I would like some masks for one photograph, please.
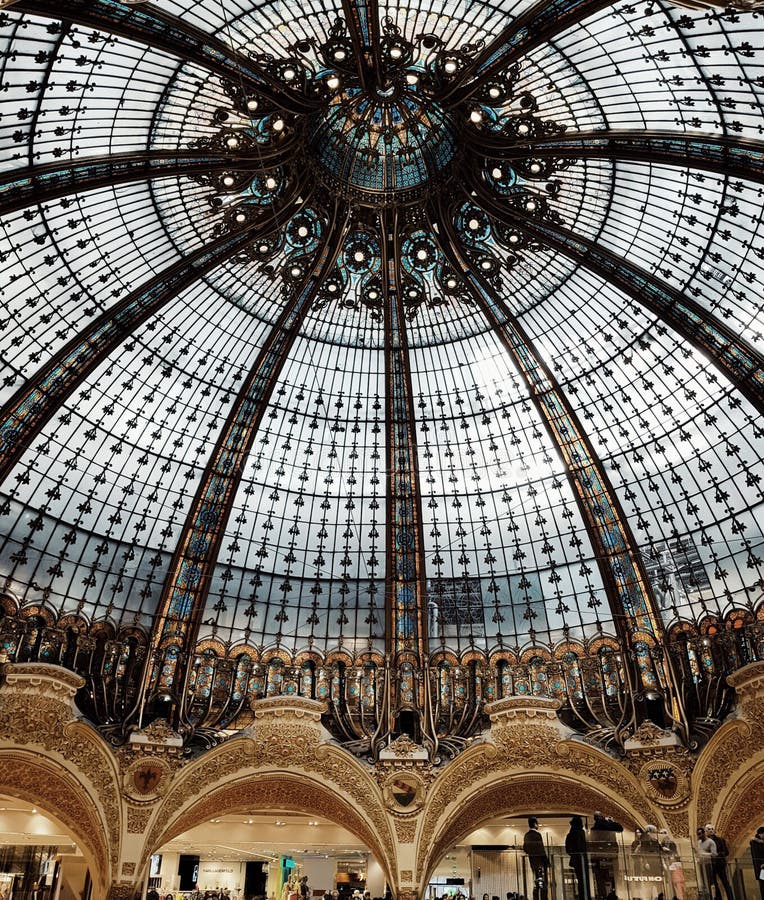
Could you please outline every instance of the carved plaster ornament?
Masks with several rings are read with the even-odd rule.
[[[155,719],[148,725],[141,729],[132,732],[129,737],[130,744],[160,746],[171,748],[179,748],[183,746],[183,737],[175,731],[165,719]]]
[[[380,760],[411,759],[428,759],[428,754],[426,749],[413,741],[406,735],[401,735],[380,752]]]
[[[646,747],[660,747],[681,746],[680,737],[669,729],[661,728],[651,721],[645,720],[630,738],[624,742],[624,748],[627,752],[631,750],[640,750]]]

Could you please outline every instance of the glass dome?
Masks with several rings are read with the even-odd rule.
[[[647,3],[421,0],[403,5],[302,3],[74,0],[63,9],[49,0],[20,0],[2,12],[2,471],[0,566],[8,605],[49,609],[53,618],[131,628],[234,657],[243,648],[346,654],[516,653],[593,646],[605,637],[659,639],[664,630],[721,621],[735,610],[754,616],[762,599],[762,326],[762,70],[760,14]]]

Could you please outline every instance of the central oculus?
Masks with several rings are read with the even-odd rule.
[[[451,118],[439,105],[410,87],[395,84],[366,91],[359,87],[349,88],[333,97],[326,108],[311,120],[309,143],[314,166],[318,176],[327,186],[360,203],[375,206],[386,206],[412,202],[445,178],[457,153],[456,129]]]

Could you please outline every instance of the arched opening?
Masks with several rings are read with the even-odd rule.
[[[573,816],[580,816],[588,846],[585,869],[592,896],[606,897],[614,890],[619,900],[643,900],[671,889],[671,883],[661,884],[668,877],[660,862],[660,853],[647,860],[647,846],[639,866],[632,851],[635,827],[652,824],[660,828],[661,822],[648,822],[628,805],[576,780],[558,776],[520,777],[487,785],[466,799],[435,834],[428,861],[422,852],[423,871],[428,872],[427,882],[421,886],[424,900],[462,895],[480,900],[527,898],[531,900],[568,900],[576,896],[576,875],[565,843]],[[623,832],[613,831],[612,839],[595,830],[595,811],[621,826]],[[524,849],[531,817],[537,818],[536,835]],[[647,876],[655,876],[655,890],[648,894],[644,889]],[[529,846],[541,850],[534,865]],[[541,867],[539,856],[547,860]]]
[[[39,847],[54,846],[46,842],[46,827],[62,840],[61,847],[69,850],[62,857],[61,877],[57,883],[63,899],[69,889],[72,895],[68,900],[90,899],[97,900],[104,895],[110,871],[107,841],[97,808],[83,786],[66,770],[38,756],[21,751],[0,751],[0,797],[8,798],[7,810],[19,810],[16,824],[27,815],[30,839],[34,841],[38,832],[43,840]],[[31,897],[31,883],[27,877],[23,885],[29,884],[29,892],[13,893],[14,900],[21,896],[30,900],[56,900],[48,893]],[[15,827],[13,821],[0,821],[0,830]],[[16,846],[13,836],[8,841],[0,837],[4,846]]]
[[[194,826],[161,845],[150,858],[148,886],[162,897],[179,891],[194,890],[239,900],[291,900],[302,900],[301,881],[305,877],[307,896],[313,898],[337,891],[338,900],[349,900],[368,891],[371,897],[384,897],[386,882],[384,872],[368,846],[348,829],[324,816],[296,812],[289,808],[223,813]]]
[[[72,829],[51,813],[28,800],[2,793],[0,797],[0,897],[16,900],[89,900],[93,897],[92,864]]]
[[[391,882],[390,857],[371,823],[350,800],[307,777],[282,773],[229,779],[226,784],[197,799],[172,819],[160,815],[146,842],[146,858],[149,862],[149,883],[162,896],[179,890],[226,891],[233,900],[304,900],[295,882],[307,875],[307,897],[312,898],[336,891],[340,900],[349,900],[368,891],[371,898],[383,898],[387,884]]]

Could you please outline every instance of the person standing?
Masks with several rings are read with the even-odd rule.
[[[587,841],[582,818],[576,815],[570,819],[570,828],[565,839],[565,849],[569,856],[569,865],[573,869],[577,884],[577,900],[591,900],[588,871]]]
[[[753,865],[754,876],[757,880],[761,896],[761,900],[764,900],[764,826],[758,828],[749,846]]]
[[[523,850],[528,859],[533,878],[533,900],[548,900],[548,876],[549,860],[545,848],[542,836],[538,828],[538,819],[534,817],[528,817],[528,828],[523,841]]]
[[[706,833],[705,828],[698,828],[696,833],[697,837],[696,850],[699,865],[700,875],[700,887],[706,897],[711,898],[711,885],[713,881],[713,860],[717,853],[716,844]]]
[[[663,877],[662,858],[662,854],[658,838],[658,831],[656,825],[650,824],[645,827],[638,851],[641,865],[641,875],[654,879],[659,879]]]
[[[711,884],[714,888],[715,900],[721,900],[721,893],[719,887],[719,882],[723,887],[727,900],[735,900],[734,894],[729,879],[728,873],[727,858],[729,854],[729,848],[724,838],[717,834],[713,825],[707,824],[705,828],[706,836],[714,842],[717,851],[712,860],[711,874],[712,872]]]
[[[674,895],[679,900],[685,900],[685,878],[681,861],[677,846],[669,834],[668,829],[661,829],[658,833],[661,854],[664,866],[669,875]]]
[[[623,832],[623,826],[611,818],[603,816],[601,812],[595,810],[593,824],[590,830],[589,839],[592,866],[595,882],[596,895],[599,900],[603,900],[611,894],[616,894],[618,850],[616,834]]]

